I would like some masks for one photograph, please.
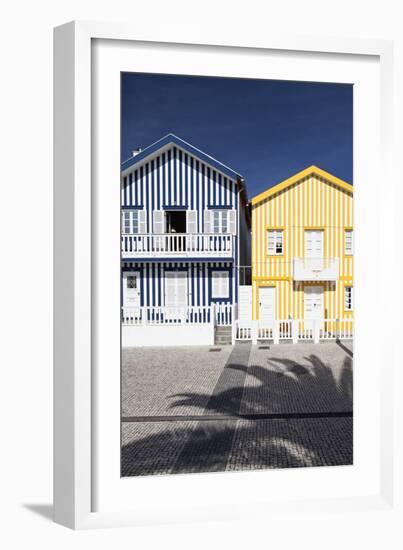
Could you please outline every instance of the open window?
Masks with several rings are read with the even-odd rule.
[[[184,210],[165,210],[165,232],[169,233],[186,234],[186,218],[187,212]]]

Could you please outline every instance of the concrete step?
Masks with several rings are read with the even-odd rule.
[[[232,327],[230,326],[216,326],[215,328],[215,332],[214,343],[217,345],[231,345],[232,341]]]
[[[230,326],[216,326],[215,328],[215,332],[221,334],[221,333],[225,334],[233,332],[232,331],[232,327]]]

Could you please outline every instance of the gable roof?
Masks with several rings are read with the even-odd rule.
[[[195,156],[200,160],[211,166],[230,178],[236,181],[243,178],[242,176],[230,168],[209,155],[198,149],[174,134],[170,133],[147,147],[139,153],[123,162],[122,161],[121,168],[122,172],[139,163],[162,148],[171,144],[176,145],[191,154]]]
[[[344,190],[353,193],[353,186],[341,179],[329,173],[314,165],[312,165],[296,174],[261,193],[251,199],[251,204],[254,205],[283,190],[295,184],[300,180],[313,174],[314,174],[323,178]]]

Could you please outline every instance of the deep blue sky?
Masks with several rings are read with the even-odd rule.
[[[315,164],[352,184],[352,104],[353,90],[351,85],[205,77],[124,73],[122,77],[122,133],[121,154],[122,160],[128,159],[133,149],[139,146],[144,148],[169,133],[173,133],[224,163],[246,178],[249,198],[310,165]]]

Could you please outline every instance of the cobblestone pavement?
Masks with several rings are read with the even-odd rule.
[[[122,363],[122,416],[148,416],[171,415],[202,414],[212,392],[232,350],[232,346],[223,346],[219,352],[209,352],[210,347],[193,347],[175,348],[134,348],[123,350]],[[198,401],[187,402],[186,396],[198,393],[200,397]]]
[[[209,353],[209,348],[144,348],[124,350],[122,374],[122,472],[123,476],[197,472],[352,464],[352,345],[344,343],[312,344],[265,346],[253,346],[246,344],[224,347],[219,351]]]

